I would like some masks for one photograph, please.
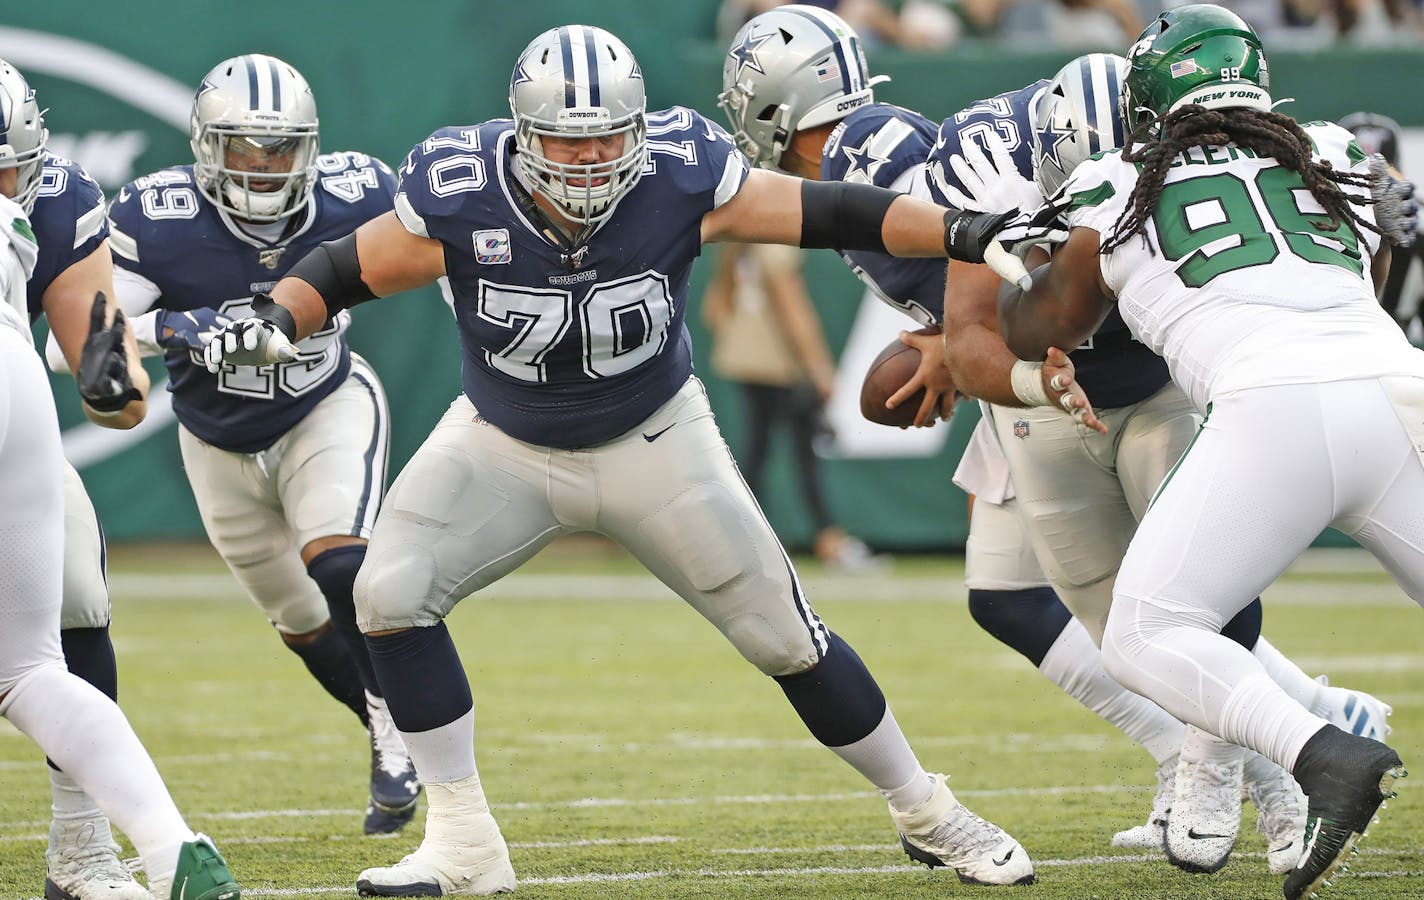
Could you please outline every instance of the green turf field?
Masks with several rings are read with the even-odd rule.
[[[903,558],[887,577],[831,577],[808,563],[802,573],[817,611],[866,659],[927,767],[952,773],[951,785],[971,808],[1010,830],[1034,856],[1039,883],[1025,888],[976,888],[910,864],[900,851],[883,802],[851,769],[808,737],[774,683],[755,672],[708,626],[623,556],[594,549],[552,553],[463,606],[449,620],[476,695],[478,759],[490,801],[509,841],[523,896],[808,898],[988,896],[997,892],[1036,898],[1279,898],[1280,878],[1268,875],[1249,803],[1236,855],[1216,876],[1187,876],[1154,855],[1115,850],[1107,842],[1114,831],[1142,821],[1150,805],[1154,766],[1146,754],[1057,691],[1022,659],[979,631],[965,611],[961,562]],[[249,897],[354,896],[354,877],[365,866],[390,863],[417,844],[420,826],[392,839],[360,835],[369,750],[356,720],[322,693],[208,552],[119,551],[112,572],[122,703],[193,826],[215,837]],[[1424,615],[1356,551],[1312,556],[1267,594],[1266,633],[1309,672],[1376,693],[1394,706],[1392,744],[1424,776]],[[40,895],[49,792],[41,755],[8,724],[0,724],[0,898]],[[1352,872],[1327,898],[1424,898],[1424,777],[1405,780]]]

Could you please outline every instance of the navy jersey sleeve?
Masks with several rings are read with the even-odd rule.
[[[164,239],[161,231],[163,223],[182,223],[194,218],[201,208],[197,187],[190,170],[184,167],[172,167],[139,178],[123,186],[111,201],[108,211],[111,245],[115,265],[154,281],[179,259],[180,243]]]
[[[730,200],[739,191],[749,172],[749,163],[725,130],[699,113],[686,107],[674,107],[647,114],[648,160],[644,174],[659,172],[671,174],[681,193],[700,205],[702,215]]]
[[[416,235],[463,245],[462,226],[457,220],[471,194],[494,190],[499,174],[495,167],[501,164],[493,152],[502,133],[507,132],[510,124],[507,120],[498,120],[475,126],[451,126],[440,129],[412,149],[401,166],[396,190],[395,209],[405,227]]]
[[[28,306],[32,319],[42,314],[42,298],[49,285],[71,266],[93,254],[108,236],[109,230],[105,214],[105,200],[100,187],[79,165],[53,154],[46,156],[41,185],[31,216],[31,222],[38,242],[39,254],[34,273],[28,283]]]
[[[881,102],[856,110],[833,129],[824,148],[821,169],[822,178],[889,188],[900,182],[903,176],[924,165],[937,133],[934,123],[915,112]],[[946,263],[939,259],[904,259],[868,251],[850,251],[840,254],[849,267],[883,301],[924,325],[939,322],[942,316]]]
[[[943,121],[930,154],[926,174],[930,193],[934,200],[943,205],[950,205],[941,186],[948,184],[963,192],[964,187],[948,164],[950,157],[962,154],[966,142],[974,140],[987,152],[986,134],[996,132],[1008,150],[1020,174],[1029,179],[1033,179],[1032,160],[1032,132],[1035,98],[1049,83],[1042,79],[1023,88],[978,101]]]
[[[350,150],[320,155],[317,160],[318,178],[317,189],[337,201],[336,208],[345,207],[345,214],[354,220],[366,221],[392,209],[396,186],[396,178],[390,167],[380,160],[363,153]]]

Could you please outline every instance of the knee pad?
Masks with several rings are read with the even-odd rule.
[[[404,542],[367,553],[354,583],[353,594],[357,622],[362,632],[381,631],[396,628],[434,625],[442,619],[445,610],[439,608],[434,596],[437,573],[436,559],[432,550],[419,544]]]
[[[1021,654],[1038,666],[1072,617],[1051,587],[1042,587],[1023,590],[1004,591],[968,590],[968,608],[976,623],[993,637]]]
[[[1062,500],[1021,502],[1022,509],[1031,517],[1035,534],[1034,547],[1040,563],[1051,581],[1066,587],[1080,588],[1100,583],[1118,571],[1126,546],[1112,528],[1084,528],[1082,523],[1102,520],[1101,502],[1095,501],[1067,502]],[[1127,521],[1132,517],[1124,503],[1122,514]]]

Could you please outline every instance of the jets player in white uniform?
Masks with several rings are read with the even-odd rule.
[[[41,256],[24,207],[32,206],[45,178],[44,125],[32,90],[15,68],[0,60],[0,383],[0,504],[6,565],[0,568],[0,713],[37,743],[91,808],[96,803],[128,836],[141,855],[152,895],[127,877],[113,882],[102,867],[88,869],[93,878],[69,878],[69,869],[45,881],[46,898],[167,898],[235,900],[240,891],[211,842],[188,828],[149,757],[117,705],[97,688],[66,669],[60,634],[65,526],[64,464],[54,403],[30,333],[27,285]],[[77,354],[81,394],[93,411],[142,416],[142,381],[135,383],[130,372],[132,346],[122,316],[101,291],[85,299],[77,315],[92,322],[83,329]],[[87,836],[111,857],[109,820],[93,811]],[[54,297],[53,311],[60,311],[67,345],[76,311]]]
[[[970,612],[986,630],[1024,655],[1065,691],[1144,746],[1158,764],[1159,788],[1147,824],[1114,835],[1115,846],[1161,848],[1186,732],[1179,721],[1107,677],[1093,636],[1067,612],[1038,566],[1008,471],[1029,473],[1029,503],[1056,518],[1097,516],[1103,527],[1041,529],[1058,541],[1054,550],[1091,577],[1058,579],[1099,628],[1106,617],[1111,579],[1142,507],[1191,437],[1197,417],[1179,390],[1171,386],[1165,364],[1115,321],[1073,352],[1076,376],[1114,432],[1099,438],[1054,407],[1031,408],[1016,394],[1011,373],[1016,361],[998,335],[993,309],[998,279],[983,266],[900,259],[859,251],[842,256],[884,301],[924,323],[944,324],[949,373],[936,337],[922,340],[923,373],[900,393],[927,386],[926,410],[954,387],[993,400],[956,473],[956,481],[977,495],[965,559]],[[1035,208],[1059,183],[1078,161],[1123,141],[1116,105],[1123,58],[1091,53],[1068,64],[1052,78],[972,104],[936,126],[910,110],[873,100],[872,80],[857,59],[855,32],[836,16],[818,8],[792,5],[755,16],[733,39],[725,64],[721,102],[739,142],[755,161],[809,177],[878,183],[976,209]],[[1198,749],[1211,738],[1193,733],[1185,768],[1183,811],[1208,800],[1213,811],[1211,847],[1184,838],[1193,816],[1177,816],[1185,847],[1169,854],[1190,868],[1220,868],[1233,846],[1240,817],[1240,762],[1223,778]],[[1303,799],[1281,767],[1256,758],[1247,783],[1268,840],[1271,868],[1284,872],[1298,855]],[[1254,603],[1224,630],[1292,674],[1299,690],[1324,710],[1370,710],[1370,726],[1382,734],[1385,706],[1367,696],[1317,684],[1260,638],[1260,603]],[[995,154],[997,172],[977,148],[984,136],[1011,135],[1014,142]],[[1051,474],[1054,488],[1047,504],[1042,484]],[[822,77],[827,69],[847,72],[843,80]],[[1000,440],[1013,452],[1006,462]]]
[[[608,31],[569,25],[539,35],[519,57],[509,88],[514,119],[441,129],[413,149],[403,165],[395,210],[309,255],[255,307],[256,316],[231,323],[207,345],[209,367],[271,362],[342,307],[448,276],[464,350],[464,391],[397,479],[379,518],[356,590],[359,616],[390,707],[428,791],[424,843],[394,866],[366,870],[357,881],[364,896],[486,894],[514,890],[516,879],[503,838],[488,808],[473,755],[474,704],[444,618],[459,600],[510,573],[560,534],[591,530],[614,537],[726,636],[747,660],[775,679],[812,734],[882,791],[909,855],[983,884],[1017,884],[1034,879],[1029,856],[1011,836],[965,809],[940,777],[923,770],[874,680],[855,654],[812,610],[787,556],[733,465],[693,369],[684,321],[690,268],[704,242],[725,240],[888,249],[905,255],[944,256],[945,210],[910,197],[863,185],[826,185],[753,169],[721,128],[684,106],[647,114],[642,74],[630,50]]]
[[[271,366],[208,372],[198,354],[205,334],[249,310],[251,295],[268,288],[310,249],[391,209],[395,177],[381,161],[353,152],[319,154],[317,110],[311,89],[301,74],[284,61],[258,53],[224,59],[206,75],[194,100],[191,135],[195,164],[161,170],[123,186],[109,209],[119,302],[133,319],[142,347],[165,354],[185,471],[210,540],[251,597],[322,687],[357,716],[369,731],[371,762],[365,833],[395,832],[412,818],[420,787],[385,704],[356,624],[352,588],[384,490],[390,419],[380,380],[344,339],[349,315],[337,314],[300,347],[295,360]]]
[[[1026,360],[1040,358],[1047,346],[1077,344],[1115,306],[1136,337],[1166,358],[1173,378],[1205,418],[1201,430],[1145,514],[1119,571],[1102,649],[1112,675],[1189,723],[1255,750],[1292,772],[1309,799],[1304,852],[1283,885],[1287,900],[1314,894],[1346,859],[1403,771],[1397,754],[1383,743],[1347,734],[1311,712],[1278,685],[1258,659],[1219,635],[1220,626],[1285,569],[1327,525],[1340,529],[1371,550],[1411,597],[1424,603],[1424,530],[1417,513],[1424,500],[1424,353],[1412,348],[1374,297],[1389,264],[1370,202],[1383,186],[1349,133],[1331,123],[1300,124],[1272,110],[1267,64],[1258,37],[1238,16],[1205,3],[1173,9],[1151,24],[1130,52],[1123,105],[1137,143],[1082,164],[1063,188],[1070,234],[1028,292],[1012,291],[1001,301],[1000,316],[1007,345]]]

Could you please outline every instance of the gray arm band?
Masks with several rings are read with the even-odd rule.
[[[326,305],[329,317],[344,309],[377,298],[361,277],[361,268],[357,253],[357,236],[353,233],[340,239],[324,242],[301,259],[287,273],[287,277],[296,277],[308,283],[321,295]]]
[[[803,180],[801,192],[802,212],[802,229],[800,246],[804,248],[828,248],[840,250],[866,250],[887,253],[882,234],[883,222],[889,207],[900,194],[890,190],[869,185]]]

